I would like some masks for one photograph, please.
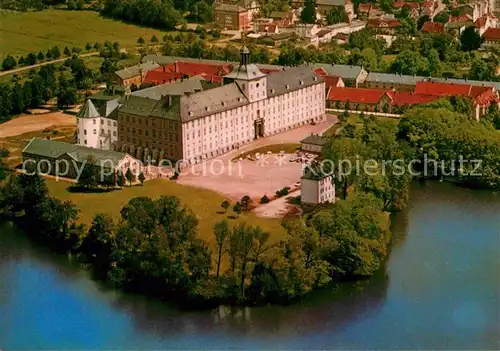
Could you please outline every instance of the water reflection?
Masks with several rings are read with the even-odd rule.
[[[392,251],[386,267],[370,280],[334,285],[290,306],[270,306],[254,308],[237,308],[225,307],[201,312],[181,311],[165,303],[133,295],[119,293],[91,280],[88,273],[75,264],[68,264],[67,258],[55,256],[43,249],[35,249],[23,235],[6,224],[0,226],[0,349],[208,349],[238,348],[243,349],[279,348],[294,349],[323,348],[360,349],[399,349],[403,348],[438,349],[500,349],[500,271],[498,260],[500,253],[500,197],[490,193],[456,188],[446,184],[413,184],[409,207],[395,216],[392,221],[393,237]]]

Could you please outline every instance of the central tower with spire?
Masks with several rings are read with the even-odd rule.
[[[258,101],[267,98],[266,82],[267,80],[266,75],[254,64],[250,64],[250,50],[245,46],[243,46],[240,51],[240,64],[233,67],[232,71],[228,75],[224,76],[224,84],[235,82],[250,102]]]

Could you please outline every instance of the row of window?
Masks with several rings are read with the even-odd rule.
[[[108,126],[111,126],[112,125],[116,127],[117,126],[117,122],[115,121],[114,120],[112,124],[110,120],[108,120],[107,123]],[[102,125],[104,124],[104,120],[102,119],[100,119],[100,124]],[[97,122],[96,119],[93,119],[93,123],[94,125],[98,123]]]
[[[114,131],[113,130],[112,135],[116,137],[118,132]],[[85,128],[83,131],[84,136],[85,135],[87,135],[87,131]],[[95,135],[97,134],[97,130],[95,129],[93,129],[93,134]],[[101,134],[105,134],[105,130],[103,129],[101,129]],[[79,130],[77,130],[77,133],[79,133]]]

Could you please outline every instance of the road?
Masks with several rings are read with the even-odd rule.
[[[29,70],[43,66],[51,64],[63,62],[66,60],[72,58],[70,57],[66,57],[64,58],[58,59],[44,62],[33,65],[16,68],[11,70],[5,71],[0,72],[0,76],[8,75],[18,73],[27,70]],[[92,53],[88,53],[79,55],[80,59],[82,57],[86,57],[99,55],[99,52],[90,52]]]

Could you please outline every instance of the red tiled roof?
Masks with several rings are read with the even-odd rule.
[[[495,28],[489,27],[483,34],[483,39],[487,40],[498,41],[500,40],[500,28]]]
[[[320,67],[314,70],[315,73],[322,76],[327,76],[328,74],[324,68]]]
[[[178,73],[167,72],[163,72],[163,70],[155,70],[151,71],[148,71],[145,76],[144,81],[146,83],[155,83],[160,84],[172,82],[182,78],[182,74]]]
[[[338,84],[341,79],[341,77],[337,76],[324,76],[322,77],[325,83],[325,88],[328,89],[331,87],[337,87]]]
[[[401,106],[408,105],[408,106],[428,103],[436,100],[440,98],[439,96],[426,95],[422,94],[416,94],[412,92],[395,92],[391,94],[393,98],[392,104],[395,106]]]
[[[421,29],[421,32],[424,33],[443,33],[444,31],[444,24],[439,23],[435,22],[428,21],[424,23]]]
[[[371,9],[372,5],[370,4],[359,4],[358,8],[358,12],[369,12]]]
[[[420,94],[438,96],[455,96],[460,95],[465,96],[469,96],[471,85],[463,84],[444,83],[438,82],[418,81],[414,90],[414,94]]]
[[[408,6],[410,8],[414,9],[418,9],[420,5],[418,2],[409,2],[401,1],[397,1],[393,3],[393,7],[397,9],[400,9],[404,7],[404,6]]]
[[[449,22],[467,22],[472,21],[472,16],[471,16],[467,14],[466,15],[450,17]]]
[[[427,8],[432,8],[434,6],[434,2],[432,1],[425,1],[422,3],[422,7]]]
[[[383,20],[380,18],[376,18],[374,19],[369,19],[367,23],[368,27],[377,28],[395,28],[400,26],[400,22],[397,19]]]
[[[225,75],[230,73],[229,65],[218,65],[203,63],[187,62],[177,61],[174,65],[174,72],[183,74],[191,77],[192,76],[199,75],[205,73],[205,74],[214,76],[219,75]]]
[[[487,15],[484,16],[479,18],[475,21],[475,25],[477,28],[481,28],[485,26],[487,21]]]
[[[489,106],[492,102],[496,102],[498,98],[497,94],[494,93],[492,89],[488,89],[483,92],[475,97],[474,101],[474,105]]]
[[[357,103],[374,104],[378,103],[382,97],[391,91],[379,89],[356,88],[346,87],[332,87],[328,94],[328,100],[336,101]]]
[[[474,105],[488,105],[497,98],[497,94],[494,92],[492,87],[488,87],[466,84],[461,84],[421,81],[416,83],[414,91],[415,94],[422,94],[436,96],[445,96],[449,97],[454,96],[463,96],[470,97],[473,101]]]

